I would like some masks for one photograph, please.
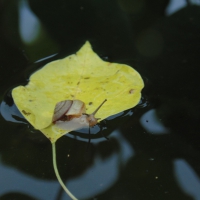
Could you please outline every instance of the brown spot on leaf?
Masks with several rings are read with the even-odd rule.
[[[77,82],[77,85],[81,84],[80,83],[80,82],[81,81]]]
[[[25,115],[29,116],[31,113],[27,112],[24,110],[22,110],[22,113]]]
[[[134,89],[130,89],[132,90],[129,90],[129,94],[133,94],[134,93]]]
[[[90,102],[87,104],[91,105],[94,103]]]
[[[86,77],[83,79],[90,79],[90,77]]]

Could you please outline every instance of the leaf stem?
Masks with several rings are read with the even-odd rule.
[[[55,142],[53,142],[52,145],[52,149],[53,161],[53,165],[56,176],[60,184],[65,191],[71,198],[71,199],[76,200],[78,200],[67,188],[63,182],[60,176],[57,168],[56,159],[56,151]]]

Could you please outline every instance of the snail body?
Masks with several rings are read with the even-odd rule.
[[[68,100],[62,101],[56,104],[52,121],[58,128],[66,130],[77,130],[82,128],[91,127],[95,126],[98,122],[99,118],[95,118],[95,115],[97,112],[101,107],[107,100],[105,99],[97,109],[91,114],[86,114],[86,108],[85,103],[79,100]]]

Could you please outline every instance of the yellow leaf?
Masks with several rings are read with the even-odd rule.
[[[143,81],[139,73],[129,66],[128,65],[106,62],[100,59],[96,53],[94,53],[89,42],[86,42],[78,52],[63,59],[50,62],[31,76],[28,85],[24,86],[20,86],[13,89],[12,94],[15,103],[22,114],[35,128],[41,130],[46,137],[49,138],[52,143],[54,142],[68,131],[57,128],[52,122],[55,105],[59,102],[65,100],[72,100],[77,99],[83,101],[86,105],[86,112],[90,114],[106,99],[108,100],[98,112],[97,111],[96,117],[102,120],[110,116],[133,107],[138,103],[141,97],[141,90],[144,86]]]

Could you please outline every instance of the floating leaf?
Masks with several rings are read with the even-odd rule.
[[[28,85],[24,86],[20,86],[13,89],[12,94],[15,103],[22,114],[35,128],[40,130],[52,143],[53,155],[53,163],[57,178],[62,186],[72,199],[76,199],[68,190],[63,183],[58,173],[56,164],[55,149],[55,143],[57,139],[68,132],[75,129],[73,123],[78,123],[75,121],[82,119],[88,119],[89,116],[82,113],[73,118],[67,118],[66,123],[71,123],[73,127],[69,126],[65,129],[59,126],[56,120],[66,114],[67,111],[57,111],[62,107],[68,111],[67,105],[78,100],[84,104],[87,113],[91,113],[103,102],[107,101],[100,110],[96,113],[96,117],[102,120],[110,116],[133,107],[139,102],[141,95],[141,90],[144,85],[140,74],[128,65],[106,62],[100,59],[96,53],[94,53],[89,42],[86,42],[78,52],[63,59],[54,61],[46,65],[31,76]]]
[[[29,84],[25,86],[20,86],[12,90],[12,93],[15,103],[20,111],[29,122],[37,129],[41,130],[47,138],[54,142],[68,131],[59,129],[52,123],[52,119],[55,107],[58,102],[66,100],[72,100],[77,99],[83,101],[86,105],[86,112],[91,113],[106,99],[108,100],[95,116],[102,120],[110,116],[133,107],[139,102],[141,95],[141,90],[143,87],[143,82],[140,75],[131,67],[123,64],[112,63],[103,61],[92,51],[90,43],[86,42],[84,46],[75,54],[67,57],[63,59],[54,61],[48,64],[33,74],[30,78]]]

